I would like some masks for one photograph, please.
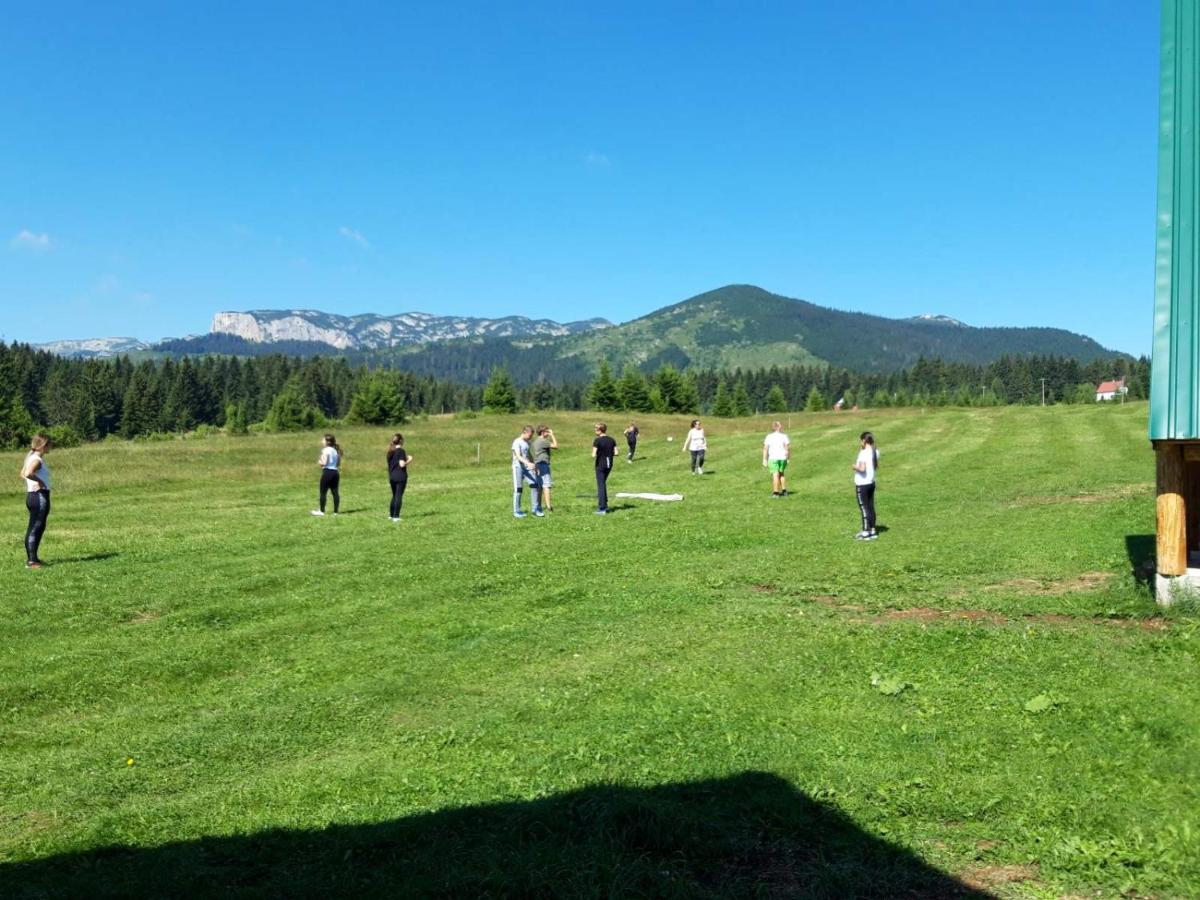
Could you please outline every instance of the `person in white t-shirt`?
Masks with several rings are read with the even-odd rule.
[[[530,443],[534,430],[531,426],[526,425],[519,436],[513,440],[511,447],[513,492],[513,516],[520,519],[526,515],[521,508],[521,498],[523,487],[527,482],[530,487],[532,511],[535,516],[543,518],[544,512],[540,504],[542,484],[532,457]]]
[[[325,516],[327,494],[332,493],[333,499],[333,515],[338,516],[340,504],[340,474],[344,453],[333,434],[325,434],[322,439],[321,450],[317,463],[321,471],[319,486],[319,508],[311,511],[312,516]]]
[[[24,542],[27,554],[26,568],[39,569],[43,566],[38,553],[50,510],[50,499],[51,477],[49,468],[44,457],[51,448],[51,442],[47,435],[39,433],[32,438],[31,448],[24,461],[20,474],[25,483],[26,506],[29,516],[27,529]]]
[[[772,431],[764,439],[762,456],[763,466],[768,468],[772,477],[772,497],[782,497],[787,495],[786,484],[786,471],[790,455],[790,440],[787,434],[782,432],[782,424],[779,420],[772,423]]]
[[[866,430],[860,437],[860,450],[853,466],[857,499],[862,517],[862,530],[854,536],[858,540],[875,540],[878,536],[876,529],[876,516],[874,500],[878,462],[878,452],[873,434]]]
[[[703,475],[703,467],[707,447],[705,433],[700,420],[696,419],[690,423],[690,429],[685,439],[682,450],[691,453],[691,468],[692,474]]]

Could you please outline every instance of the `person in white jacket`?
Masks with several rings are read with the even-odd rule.
[[[690,424],[690,429],[684,441],[683,452],[691,452],[691,468],[692,474],[703,475],[703,468],[707,446],[705,432],[699,419],[694,419]]]

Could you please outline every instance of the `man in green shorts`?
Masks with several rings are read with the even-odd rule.
[[[772,423],[772,432],[766,436],[763,446],[763,466],[768,468],[772,476],[772,497],[778,497],[787,496],[786,483],[786,470],[790,456],[790,439],[782,430],[782,424],[779,420]]]

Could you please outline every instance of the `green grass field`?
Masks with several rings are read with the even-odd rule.
[[[1182,609],[1161,617],[1134,569],[1154,552],[1153,458],[1145,433],[1146,405],[792,415],[791,497],[773,501],[759,452],[768,419],[710,421],[707,474],[689,476],[681,418],[645,417],[638,462],[618,461],[609,490],[682,491],[683,503],[616,501],[612,516],[593,517],[589,417],[548,414],[562,445],[555,458],[555,513],[513,520],[507,454],[519,418],[429,419],[404,428],[414,461],[402,524],[388,522],[384,429],[338,431],[347,453],[341,517],[315,518],[317,434],[105,444],[51,453],[56,493],[40,572],[22,569],[23,506],[13,453],[0,498],[0,603],[0,896],[848,896],[1185,897],[1200,894],[1200,690],[1197,686],[1198,619]],[[878,434],[880,541],[860,544],[850,468],[863,427]]]

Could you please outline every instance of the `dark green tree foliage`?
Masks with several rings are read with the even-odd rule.
[[[590,386],[588,392],[588,399],[590,406],[596,409],[606,411],[613,411],[621,408],[622,402],[617,383],[614,379],[608,363],[604,361],[600,365],[597,378]]]
[[[358,388],[352,398],[347,419],[353,423],[376,425],[400,425],[406,421],[405,404],[395,374],[385,370],[379,370],[369,374],[361,380]]]
[[[159,430],[161,411],[161,403],[158,374],[153,363],[147,362],[142,364],[133,372],[128,386],[124,393],[120,426],[120,434],[127,439],[152,433]]]
[[[501,368],[497,368],[492,371],[491,377],[483,392],[483,407],[485,411],[495,413],[511,413],[516,411],[517,407],[516,389],[511,378],[506,370]]]
[[[753,410],[747,388],[744,380],[739,379],[735,386],[732,402],[735,415],[741,417],[752,415]]]
[[[815,384],[810,390],[805,401],[804,411],[812,412],[825,411],[828,407],[828,403],[825,396]]]
[[[627,365],[624,369],[618,387],[622,408],[632,411],[641,412],[650,412],[653,408],[649,390],[645,376],[635,366]]]
[[[735,409],[733,399],[728,390],[725,380],[721,378],[718,383],[715,396],[712,407],[712,415],[718,417],[731,417],[735,415]]]
[[[225,425],[229,434],[239,436],[248,434],[248,424],[246,414],[246,406],[244,401],[227,404],[225,416]]]
[[[326,422],[325,418],[316,407],[307,402],[298,379],[293,379],[288,382],[274,400],[266,418],[266,426],[273,431],[292,431],[307,430],[325,426]]]
[[[127,358],[82,361],[56,357],[23,344],[0,345],[0,446],[20,446],[36,430],[60,429],[64,438],[101,438],[114,433],[129,437],[207,425],[237,429],[239,405],[244,423],[263,422],[288,386],[275,418],[291,427],[323,427],[327,419],[347,417],[353,400],[380,371],[386,372],[406,412],[442,413],[483,408],[486,400],[479,384],[440,380],[429,374],[397,369],[351,368],[351,358],[296,359],[276,353],[244,358],[214,357],[147,360],[135,365]],[[899,406],[937,404],[984,406],[1005,403],[1040,403],[1043,378],[1047,403],[1094,403],[1094,387],[1103,380],[1126,378],[1129,400],[1145,399],[1151,370],[1147,359],[1101,358],[1086,362],[1056,356],[1003,356],[984,366],[924,357],[903,371],[855,372],[828,366],[791,366],[741,371],[685,371],[664,364],[649,381],[636,367],[627,366],[616,386],[619,407],[631,410],[689,414],[713,407],[722,380],[735,410],[800,408],[815,388],[824,400],[846,396],[862,406]],[[501,392],[501,409],[514,411],[519,404],[537,408],[582,409],[587,401],[587,377],[554,381],[553,368],[534,372],[520,390],[506,374]]]
[[[14,393],[5,405],[0,405],[0,449],[12,449],[24,447],[36,432],[36,426],[33,419],[19,397]]]

